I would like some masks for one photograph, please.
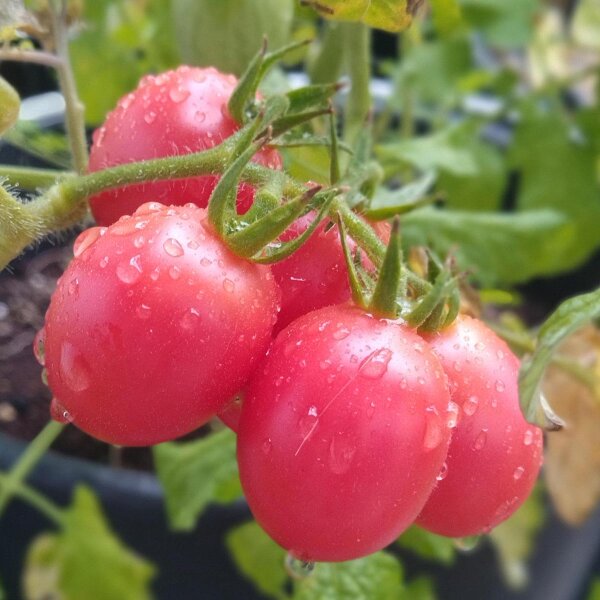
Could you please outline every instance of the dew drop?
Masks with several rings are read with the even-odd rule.
[[[436,478],[437,481],[441,481],[445,479],[447,475],[448,471],[448,467],[446,462],[444,462],[441,468],[439,473]]]
[[[335,435],[332,440],[329,447],[328,465],[333,474],[344,474],[349,470],[356,452],[356,446],[352,441],[341,435]]]
[[[206,267],[212,264],[212,261],[209,259],[205,257],[204,257],[200,260],[200,264],[205,267]]]
[[[440,425],[439,415],[434,405],[426,408],[426,426],[423,441],[423,445],[426,450],[431,450],[438,447],[442,440],[442,428]]]
[[[73,250],[74,257],[76,258],[82,255],[84,251],[92,245],[100,236],[100,227],[93,227],[81,233],[77,238],[74,243]]]
[[[199,246],[198,242],[194,240],[190,240],[187,244],[187,247],[193,250],[197,249]]]
[[[485,447],[487,440],[487,429],[482,429],[474,441],[471,448],[475,451],[480,451]]]
[[[529,446],[532,444],[534,435],[532,430],[529,429],[525,431],[523,442],[525,446]]]
[[[119,280],[126,284],[132,284],[139,280],[142,273],[142,268],[140,262],[140,255],[136,255],[127,262],[123,261],[117,266],[116,273]]]
[[[316,406],[312,405],[309,407],[308,414],[309,415],[315,417],[317,417],[318,413]]]
[[[371,353],[366,359],[364,359],[359,368],[359,372],[363,377],[371,379],[379,379],[386,373],[388,366],[393,354],[388,348],[381,348]]]
[[[71,423],[73,420],[72,416],[60,403],[54,396],[51,401],[50,408],[50,414],[52,419],[60,423]]]
[[[174,257],[178,257],[184,255],[184,250],[181,244],[176,239],[172,238],[168,238],[163,244],[163,248],[168,255]]]
[[[189,330],[196,326],[200,319],[200,313],[197,309],[192,307],[187,311],[185,312],[180,321],[180,325],[184,330]]]
[[[333,334],[333,338],[338,341],[346,338],[350,334],[350,330],[345,327],[341,327],[336,330]]]
[[[146,202],[137,208],[134,214],[141,216],[148,215],[157,212],[161,211],[165,206],[158,202]]]
[[[160,269],[161,268],[157,267],[150,273],[150,279],[153,281],[157,281],[159,277],[160,273]]]
[[[205,121],[206,117],[206,116],[205,112],[199,110],[197,111],[196,111],[194,115],[194,119],[197,123],[201,123]]]
[[[186,100],[190,95],[190,91],[186,89],[181,87],[171,88],[169,91],[169,97],[174,103],[178,104]]]
[[[463,411],[465,415],[469,416],[473,416],[477,410],[479,402],[478,398],[475,396],[471,396],[463,403]]]
[[[223,280],[223,287],[225,291],[229,293],[233,293],[235,289],[235,283],[231,280],[227,278]]]
[[[453,544],[458,551],[465,552],[470,552],[474,550],[478,546],[481,536],[465,536],[467,537],[456,538],[453,540]]]
[[[99,264],[100,268],[104,268],[108,265],[109,261],[109,257],[108,256],[104,256],[100,261]]]
[[[462,366],[460,362],[459,361],[455,361],[453,364],[453,369],[457,372],[461,372],[462,368]]]
[[[286,571],[290,577],[297,580],[301,580],[307,578],[313,573],[315,566],[315,562],[306,561],[295,558],[291,553],[288,553],[285,559],[285,567]]]
[[[455,402],[449,401],[447,408],[447,418],[446,423],[447,427],[451,429],[456,427],[458,422],[459,414],[459,406]]]
[[[64,383],[74,392],[80,392],[86,390],[90,384],[88,367],[84,359],[73,345],[69,342],[64,342],[61,348],[60,359],[60,376]]]
[[[151,313],[151,307],[145,304],[140,304],[136,309],[136,314],[139,318],[144,319],[145,319],[149,318]]]
[[[169,268],[168,272],[170,277],[174,280],[176,280],[180,278],[181,274],[181,270],[176,266],[174,265]]]
[[[68,292],[69,296],[78,295],[79,287],[79,283],[78,278],[73,278],[75,279],[71,280],[68,286]]]
[[[134,247],[139,248],[137,249],[142,248],[145,242],[145,239],[143,235],[139,235],[134,238],[133,243]]]
[[[523,475],[525,471],[525,468],[522,466],[520,466],[516,468],[513,474],[513,477],[515,481],[520,480]]]
[[[485,344],[479,341],[475,343],[474,347],[476,350],[481,351],[485,350]]]
[[[33,348],[34,355],[37,361],[41,366],[45,366],[45,350],[46,332],[44,327],[37,332],[34,339]]]
[[[145,122],[149,125],[153,123],[156,119],[157,115],[155,111],[149,111],[143,117]]]
[[[505,391],[505,386],[504,382],[500,380],[496,380],[495,384],[495,388],[497,392],[501,393]]]
[[[271,451],[272,449],[272,442],[271,438],[266,438],[263,442],[261,447],[264,455],[268,455]]]
[[[320,367],[323,371],[324,370],[328,369],[331,365],[331,361],[326,359],[322,361],[320,361]]]

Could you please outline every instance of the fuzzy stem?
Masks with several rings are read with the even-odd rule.
[[[0,179],[6,178],[9,184],[17,187],[21,189],[31,191],[42,188],[47,188],[56,183],[58,178],[66,176],[72,176],[74,172],[29,167],[25,167],[9,165],[0,165]]]
[[[29,445],[6,476],[0,491],[0,517],[11,498],[19,487],[42,457],[64,428],[64,424],[50,421]]]

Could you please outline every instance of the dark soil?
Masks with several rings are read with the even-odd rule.
[[[49,420],[50,391],[41,378],[42,367],[38,364],[33,354],[32,345],[35,334],[43,325],[45,313],[58,278],[72,257],[72,243],[55,246],[47,244],[39,248],[39,252],[31,252],[12,264],[10,269],[0,273],[0,432],[25,440],[32,440]],[[150,469],[152,465],[151,453],[145,448],[128,448],[118,449],[97,441],[70,425],[66,429],[52,447],[61,452],[114,465],[142,469]]]

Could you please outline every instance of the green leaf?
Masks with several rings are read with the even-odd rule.
[[[571,23],[571,30],[574,40],[579,44],[596,49],[600,49],[600,3],[596,0],[579,0],[576,7]]]
[[[461,8],[458,0],[430,0],[433,14],[433,22],[436,29],[442,35],[451,33],[460,27],[462,23]]]
[[[541,210],[518,213],[497,213],[444,210],[424,208],[412,212],[403,217],[403,240],[407,247],[414,245],[430,245],[438,255],[445,255],[451,250],[460,268],[470,270],[474,278],[487,287],[492,287],[501,283],[508,284],[526,281],[534,276],[550,272],[555,268],[552,253],[554,242],[570,229],[566,220],[557,211]]]
[[[510,587],[517,589],[521,589],[528,583],[527,560],[535,546],[536,538],[544,522],[545,512],[541,490],[538,486],[524,503],[509,519],[498,526],[489,535],[498,555],[502,572],[505,580]]]
[[[600,317],[600,289],[593,292],[577,296],[563,302],[539,329],[535,353],[522,360],[519,376],[519,391],[521,407],[527,419],[534,423],[539,416],[538,391],[540,382],[556,348],[564,339],[590,321]]]
[[[365,212],[365,216],[371,220],[382,220],[387,219],[397,214],[404,214],[427,203],[431,202],[432,198],[425,195],[437,177],[434,171],[429,171],[417,180],[410,183],[397,190],[390,190],[383,188],[378,188],[368,208]]]
[[[175,45],[176,38],[170,15],[170,0],[147,0],[143,2],[122,2],[118,0],[96,0],[84,3],[83,19],[86,26],[80,30],[79,35],[70,43],[70,52],[79,92],[86,109],[86,121],[92,125],[103,121],[107,112],[113,108],[119,98],[135,88],[141,76],[151,72],[160,72],[177,65],[180,61]]]
[[[183,60],[188,63],[204,66],[212,65],[220,70],[240,75],[266,36],[271,50],[276,49],[291,41],[291,29],[294,12],[294,0],[199,0],[172,0],[174,22],[177,41]]]
[[[237,468],[235,435],[228,428],[196,441],[181,443],[168,442],[154,447],[153,452],[157,474],[165,492],[166,508],[171,526],[177,530],[191,530],[207,505],[211,502],[227,503],[237,499],[241,494]]]
[[[361,22],[372,27],[393,32],[397,32],[407,28],[411,24],[413,14],[421,3],[419,0],[301,0],[304,5],[312,6],[321,16],[330,19],[346,21]]]
[[[399,546],[414,553],[421,558],[446,565],[452,565],[456,556],[456,551],[453,539],[435,534],[427,531],[415,525],[413,525],[400,536],[397,542]]]
[[[60,167],[67,168],[71,168],[71,155],[66,136],[62,133],[40,128],[34,121],[18,121],[13,128],[6,133],[4,140],[30,154],[54,165]]]
[[[409,582],[405,587],[400,597],[400,600],[436,600],[437,597],[433,583],[430,579],[424,576],[421,576]]]
[[[13,125],[17,120],[19,115],[20,101],[19,95],[14,89],[4,78],[0,76],[0,136]]]
[[[585,600],[600,600],[600,577],[595,577],[592,582]]]
[[[237,527],[228,533],[226,539],[227,546],[237,567],[244,576],[251,580],[259,591],[272,598],[285,598],[284,588],[288,578],[284,565],[286,551],[279,546],[253,521]]]
[[[530,210],[542,208],[549,208],[559,211],[567,217],[571,226],[561,236],[554,239],[552,247],[547,250],[555,268],[548,272],[557,272],[573,268],[587,258],[600,244],[597,225],[600,221],[600,193],[598,188],[596,168],[596,149],[593,141],[574,137],[573,128],[558,111],[544,111],[540,106],[524,105],[521,119],[510,154],[510,165],[520,173],[520,183],[517,204],[519,210]]]
[[[532,36],[535,16],[540,7],[540,0],[486,0],[459,0],[465,21],[473,28],[477,29],[491,45],[502,47],[514,47],[526,45]]]
[[[390,554],[383,552],[378,552],[367,557],[351,561],[339,563],[318,563],[313,573],[307,578],[294,582],[293,600],[372,600],[387,600],[400,597],[403,591],[403,575],[401,563]]]
[[[112,532],[96,497],[89,488],[81,486],[76,489],[72,506],[65,512],[65,523],[62,530],[55,534],[43,534],[34,541],[27,554],[24,576],[25,595],[29,598],[57,597],[63,600],[78,600],[84,598],[88,600],[143,600],[151,597],[149,584],[154,574],[154,567],[126,547]]]

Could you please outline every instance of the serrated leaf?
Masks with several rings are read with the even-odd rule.
[[[302,4],[311,6],[322,16],[329,19],[348,21],[361,22],[372,27],[393,32],[397,32],[407,28],[411,24],[413,16],[423,0],[302,0]]]
[[[497,526],[490,534],[490,538],[498,554],[501,568],[504,578],[508,585],[516,590],[522,588],[528,583],[527,560],[535,546],[536,538],[544,522],[545,512],[541,490],[538,485],[520,508],[506,521]]]
[[[548,490],[559,515],[567,522],[573,525],[581,525],[600,502],[600,446],[598,442],[598,431],[600,427],[600,331],[591,324],[571,336],[558,347],[561,359],[573,361],[586,371],[596,384],[595,388],[558,364],[550,365],[541,385],[549,402],[566,422],[566,427],[561,431],[547,434],[544,474]]]
[[[241,488],[239,482],[236,457],[236,437],[228,428],[198,440],[184,443],[170,442],[154,446],[153,452],[157,474],[165,493],[165,498],[167,513],[171,527],[176,530],[192,530],[204,510],[210,502],[228,503],[241,496]]]
[[[524,358],[521,364],[519,376],[519,394],[522,409],[527,419],[534,422],[539,415],[539,408],[537,400],[537,395],[540,383],[546,369],[558,345],[571,334],[581,328],[590,321],[600,317],[600,288],[594,292],[577,296],[563,302],[545,322],[538,332],[536,350],[532,355]]]
[[[183,60],[188,63],[206,66],[212,65],[222,71],[240,75],[261,44],[264,36],[268,39],[270,50],[274,50],[291,41],[291,31],[294,9],[294,0],[216,0],[172,0],[173,16],[176,33],[176,39]]]
[[[421,558],[446,565],[452,565],[456,555],[456,551],[453,539],[448,537],[440,536],[413,525],[400,536],[397,542],[400,547],[410,551]]]
[[[256,522],[252,521],[227,532],[226,543],[235,563],[242,574],[252,581],[259,591],[272,598],[285,598],[284,588],[288,578],[284,565],[286,552],[265,533]]]
[[[150,598],[149,584],[154,574],[154,566],[132,552],[113,533],[93,492],[88,488],[81,486],[76,489],[73,503],[65,513],[64,528],[57,534],[43,534],[34,541],[27,554],[24,576],[25,593],[27,600],[38,600],[49,597],[65,600],[123,600],[144,600]]]
[[[338,600],[342,598],[346,600],[387,600],[400,597],[403,591],[403,574],[400,562],[390,554],[383,552],[378,552],[367,557],[356,560],[340,563],[318,563],[313,573],[307,578],[294,582],[293,600]]]
[[[433,184],[436,178],[435,172],[431,171],[422,176],[417,180],[408,184],[397,190],[389,190],[382,187],[378,188],[368,208],[365,212],[365,216],[369,219],[374,220],[380,220],[387,219],[397,214],[403,214],[421,206],[425,203],[430,202],[430,198],[424,196]]]
[[[485,286],[492,287],[501,283],[506,284],[526,281],[534,276],[553,271],[553,260],[547,256],[552,250],[554,241],[569,226],[559,213],[547,210],[531,211],[511,214],[446,210],[423,208],[412,212],[403,217],[403,239],[407,247],[421,245],[431,245],[438,255],[445,255],[451,250],[460,268],[469,270],[475,278]]]

